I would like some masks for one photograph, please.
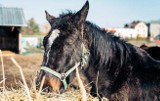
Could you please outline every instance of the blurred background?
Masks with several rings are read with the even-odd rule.
[[[25,54],[35,54],[42,53],[41,49],[43,48],[42,42],[43,38],[48,32],[50,30],[50,26],[46,20],[44,11],[47,10],[48,12],[56,17],[61,13],[70,10],[74,12],[78,11],[82,7],[86,0],[81,0],[77,1],[71,0],[68,1],[64,0],[46,0],[48,1],[29,0],[25,1],[21,0],[16,1],[14,0],[0,0],[0,44],[0,49],[5,50],[10,50],[16,53]],[[159,43],[160,35],[160,11],[159,13],[160,5],[160,0],[147,0],[149,1],[143,0],[106,0],[94,1],[89,0],[90,6],[89,13],[87,19],[88,20],[96,24],[107,31],[112,32],[116,35],[136,45],[147,44],[157,45]]]

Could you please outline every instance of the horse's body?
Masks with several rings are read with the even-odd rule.
[[[150,56],[157,60],[160,60],[160,47],[156,46],[152,46],[150,47],[145,45],[141,45],[140,48],[145,49],[143,50],[147,51],[147,54],[148,52]]]
[[[100,95],[108,97],[110,99],[114,100],[118,99],[124,101],[127,99],[130,101],[134,100],[137,101],[150,101],[154,99],[160,100],[160,64],[159,62],[154,60],[143,50],[137,47],[127,43],[123,41],[109,33],[106,33],[102,31],[98,28],[92,24],[88,22],[87,21],[85,25],[88,30],[84,32],[87,33],[85,34],[90,33],[90,34],[86,36],[90,44],[89,46],[90,52],[90,59],[89,64],[85,71],[86,76],[90,79],[89,82],[94,81],[91,92],[94,96],[95,95],[96,89],[96,81],[97,73],[100,72],[98,82],[99,82],[98,91]]]
[[[79,12],[75,13],[63,14],[58,18],[53,17],[47,13],[47,19],[52,26],[51,30],[48,35],[44,39],[44,43],[45,51],[42,65],[47,67],[59,73],[64,73],[70,69],[77,62],[81,62],[82,58],[81,57],[82,53],[83,53],[81,45],[84,44],[85,48],[89,51],[90,55],[88,57],[86,61],[87,62],[83,67],[79,69],[83,75],[84,75],[88,82],[91,82],[92,89],[91,90],[91,94],[96,97],[98,91],[98,95],[106,97],[111,101],[160,101],[160,62],[153,59],[149,56],[147,52],[122,40],[117,37],[113,36],[111,33],[107,33],[95,25],[85,20],[88,12],[89,6],[88,1]],[[55,74],[41,70],[40,74],[37,81],[41,81],[42,76],[46,75],[45,85],[51,87],[53,91],[57,92],[64,88],[60,78],[56,78]],[[75,71],[72,71],[66,78],[67,83],[71,83],[75,75]],[[52,37],[53,34],[57,36]],[[81,36],[83,32],[83,37]]]

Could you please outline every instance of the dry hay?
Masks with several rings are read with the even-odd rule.
[[[61,94],[49,93],[41,92],[40,96],[38,92],[35,88],[35,87],[36,86],[32,87],[29,89],[30,93],[31,101],[81,101],[81,97],[82,97],[80,92],[81,91],[77,90],[70,89],[65,92]],[[27,94],[26,93],[25,87],[24,86],[18,89],[8,89],[3,92],[0,92],[0,101],[29,101],[28,98]],[[93,97],[88,93],[87,92],[87,97],[88,97],[87,101],[98,101],[98,99]]]
[[[81,94],[79,90],[69,90],[61,94],[49,93],[44,93],[44,92],[39,95],[38,96],[38,92],[34,89],[30,89],[31,99],[33,101],[81,101]],[[25,89],[21,88],[20,89],[16,89],[6,90],[3,95],[3,92],[0,92],[0,101],[28,101],[28,99],[27,95],[25,91]],[[93,98],[90,94],[87,93],[88,98],[87,101],[98,101],[98,99],[97,98]]]

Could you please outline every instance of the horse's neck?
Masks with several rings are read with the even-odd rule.
[[[102,30],[91,24],[87,24],[85,31],[84,30],[85,39],[87,43],[89,49],[91,53],[95,59],[99,57],[100,57],[98,61],[104,62],[105,60],[106,59],[110,57],[108,56],[113,54],[109,52],[112,52],[108,49],[106,48],[110,46],[109,45],[108,43],[109,43],[107,39],[108,35],[107,37],[107,33],[106,33]]]
[[[131,50],[133,47],[122,40],[119,39],[119,38],[112,35],[110,34],[112,33],[106,33],[102,30],[98,28],[96,28],[96,26],[91,25],[86,28],[87,30],[85,32],[85,36],[88,43],[89,48],[91,53],[92,53],[94,59],[100,58],[99,59],[99,64],[108,63],[114,64],[118,61],[120,62],[116,63],[120,65],[119,66],[123,65],[123,64],[129,60],[130,59],[128,59],[131,54],[132,51]],[[117,60],[114,60],[115,59]]]
[[[96,45],[99,44],[101,45],[101,42],[99,40],[103,41],[104,45],[106,43],[105,38],[104,39],[105,33],[107,36],[107,32],[106,34],[105,32],[96,26],[89,22],[86,23],[86,29],[85,27],[84,33],[85,41],[89,42],[88,43],[88,46],[91,47],[91,45],[95,45],[96,42]]]

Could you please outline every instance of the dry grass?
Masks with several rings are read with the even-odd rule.
[[[31,96],[30,94],[31,100],[32,101],[81,101],[81,96],[82,98],[80,91],[78,90],[71,90],[71,89],[62,94],[46,93],[41,93],[38,97],[38,91],[35,90],[35,88],[31,88],[29,89]],[[27,99],[29,98],[28,97],[26,92],[25,87],[22,86],[21,88],[17,89],[9,89],[5,91],[4,97],[3,99],[3,95],[2,93],[4,92],[0,92],[0,101],[31,101]],[[98,101],[98,99],[96,98],[94,98],[87,93],[87,97],[88,97],[87,101]]]
[[[82,101],[82,96],[80,90],[69,89],[63,93],[61,94],[49,93],[41,92],[39,96],[39,91],[37,91],[35,85],[33,85],[33,86],[29,88],[30,99],[28,99],[28,95],[26,91],[26,87],[22,84],[21,83],[21,87],[15,89],[13,88],[9,88],[5,89],[4,93],[2,90],[0,93],[0,101]],[[98,98],[94,97],[92,97],[88,92],[87,95],[87,101],[98,101]],[[3,89],[3,87],[0,87],[0,89]]]

